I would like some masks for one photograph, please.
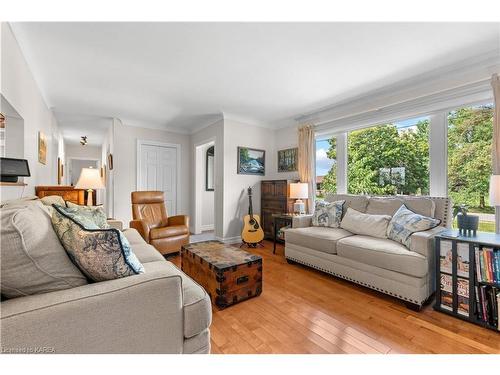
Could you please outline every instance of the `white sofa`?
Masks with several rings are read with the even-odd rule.
[[[420,214],[442,220],[440,226],[427,231],[411,234],[409,248],[393,240],[360,235],[356,235],[341,228],[317,227],[311,226],[311,216],[298,217],[294,219],[293,228],[285,231],[285,257],[289,263],[299,263],[367,287],[393,296],[405,301],[408,307],[419,310],[435,291],[435,273],[434,236],[451,225],[450,199],[437,197],[375,197],[351,195],[333,194],[326,196],[327,201],[345,200],[344,211],[349,207],[364,213],[393,215],[402,204]]]
[[[91,283],[71,288],[7,299],[3,295],[4,275],[17,266],[14,262],[10,265],[1,255],[13,250],[9,240],[10,233],[2,226],[1,231],[2,245],[0,253],[2,294],[0,328],[0,345],[3,353],[70,353],[74,354],[91,353],[210,353],[210,327],[212,316],[210,298],[203,288],[160,254],[154,247],[146,243],[135,229],[128,229],[123,232],[134,252],[145,268],[145,273],[113,280]],[[57,237],[47,231],[53,231],[49,217],[40,214],[36,225],[21,225],[23,241],[44,244],[48,247],[52,243],[47,239]],[[30,219],[24,212],[27,205],[43,211],[41,203],[35,199],[30,201],[11,202],[12,208],[0,208],[1,222],[12,221],[18,229],[20,224],[28,223]],[[45,267],[54,265],[56,261],[42,260]],[[43,254],[45,249],[39,248],[38,253]]]

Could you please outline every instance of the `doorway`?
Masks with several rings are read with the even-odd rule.
[[[216,175],[215,161],[217,152],[215,144],[215,140],[207,140],[194,146],[195,158],[195,204],[193,229],[194,235],[191,239],[192,242],[215,239],[216,214],[215,213],[216,209],[215,205],[216,185],[215,181]]]
[[[137,147],[137,191],[164,191],[166,209],[169,216],[177,215],[180,209],[180,174],[181,156],[179,144],[172,144],[153,141],[138,140]]]

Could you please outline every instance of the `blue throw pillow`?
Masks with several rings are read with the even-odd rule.
[[[127,240],[119,230],[113,228],[101,229],[87,215],[83,214],[77,209],[65,207],[53,204],[52,224],[63,246],[76,266],[92,281],[102,281],[120,278],[137,274],[144,273],[144,268],[133,252]]]
[[[106,229],[111,228],[107,222],[106,214],[101,206],[86,206],[78,205],[68,201],[66,201],[65,212],[70,213],[74,216],[87,219],[95,223],[98,227],[102,229]],[[60,206],[64,208],[61,204]]]
[[[387,237],[390,239],[403,244],[409,248],[409,238],[413,233],[428,230],[438,226],[441,222],[440,220],[418,214],[410,210],[403,204],[394,215],[389,223],[387,231]]]

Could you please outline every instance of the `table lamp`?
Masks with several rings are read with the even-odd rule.
[[[496,207],[495,222],[496,223],[495,228],[497,234],[500,234],[500,175],[491,175],[490,180],[489,192],[490,206]]]
[[[294,206],[294,213],[305,214],[305,205],[302,199],[309,199],[308,192],[308,183],[290,183],[290,199],[296,199]]]
[[[98,169],[90,168],[82,168],[80,176],[75,186],[75,188],[79,189],[83,189],[87,190],[88,194],[87,199],[87,206],[92,206],[93,204],[92,191],[98,189],[104,189],[105,187],[103,183]]]

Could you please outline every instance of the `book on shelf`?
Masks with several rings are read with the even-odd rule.
[[[488,285],[481,285],[476,288],[476,302],[477,310],[476,315],[477,319],[486,323],[491,326],[499,328],[499,321],[498,316],[500,300],[500,288]]]
[[[442,272],[451,274],[452,272],[452,241],[449,241],[444,240],[440,241],[440,271]]]
[[[441,293],[441,308],[446,310],[453,311],[453,286],[452,276],[447,274],[441,274],[441,289],[440,287]]]
[[[457,306],[457,312],[462,315],[469,317],[469,280],[464,278],[457,278],[457,297],[458,301]]]
[[[481,248],[476,248],[475,251],[476,269],[477,281],[482,282],[494,283],[499,284],[500,282],[500,250],[487,247],[483,247]]]
[[[468,243],[458,242],[457,245],[457,276],[461,277],[465,277],[468,278],[469,276],[469,266],[470,262],[469,255],[469,245]]]

